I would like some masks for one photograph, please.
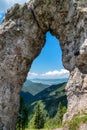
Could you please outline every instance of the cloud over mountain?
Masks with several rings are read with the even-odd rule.
[[[29,72],[27,77],[28,79],[31,78],[68,78],[69,76],[69,71],[65,69],[62,69],[60,70],[49,71],[47,72],[42,74],[38,74],[33,72],[34,73]]]
[[[38,77],[38,74],[33,72],[34,73],[28,72],[27,77],[27,79],[32,78],[34,78]]]
[[[64,77],[68,77],[69,75],[69,71],[68,71],[64,69],[60,69],[62,70],[57,71],[59,70],[50,71],[43,74],[41,75],[44,77],[51,77],[55,78],[58,77],[59,78]]]

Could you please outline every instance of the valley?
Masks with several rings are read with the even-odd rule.
[[[63,107],[67,107],[67,98],[65,93],[65,89],[66,83],[68,79],[64,79],[64,80],[62,79],[57,81],[57,79],[50,80],[46,79],[48,80],[43,79],[45,80],[38,79],[36,80],[33,79],[31,82],[30,80],[26,81],[23,85],[23,88],[21,92],[21,95],[24,100],[25,103],[28,108],[29,112],[28,115],[29,113],[28,120],[28,127],[31,129],[33,117],[36,110],[37,104],[40,104],[40,106],[44,114],[45,119],[46,121],[49,117],[49,122],[51,119],[51,123],[53,120],[53,123],[58,113],[58,105],[61,103]],[[54,125],[50,126],[52,128],[58,128],[57,123],[55,124],[54,122]],[[45,127],[47,128],[48,127],[46,123],[45,125],[46,125]],[[45,81],[45,84],[43,84],[44,82]]]

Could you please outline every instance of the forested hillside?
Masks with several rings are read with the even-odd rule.
[[[31,87],[25,87],[25,90],[23,87],[23,91],[22,89],[21,95],[24,100],[26,107],[27,105],[28,111],[28,120],[27,125],[29,125],[25,127],[27,127],[31,130],[32,130],[32,128],[36,126],[34,126],[35,114],[37,110],[38,112],[37,108],[39,109],[37,106],[39,105],[41,111],[42,111],[43,118],[42,116],[43,119],[44,116],[44,126],[42,127],[47,128],[55,128],[60,126],[62,121],[61,120],[63,119],[60,120],[58,112],[60,108],[62,110],[61,114],[62,116],[60,117],[62,117],[66,110],[67,104],[67,99],[65,93],[65,87],[66,83],[63,83],[44,87],[44,85],[42,84],[43,87],[41,89],[40,88],[41,86],[38,87],[37,84],[40,85],[41,85],[41,83],[34,83],[34,86],[33,83],[34,82],[29,81],[30,84],[33,85],[33,87],[29,88]],[[33,95],[34,91],[31,89],[34,89],[35,85],[36,84],[36,92],[38,93]],[[41,90],[43,88],[45,88],[42,91]],[[48,124],[52,123],[51,124],[51,125]],[[58,122],[59,120],[59,124]],[[29,91],[26,91],[27,90]]]

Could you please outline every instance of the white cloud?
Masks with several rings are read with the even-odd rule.
[[[35,78],[39,75],[38,74],[33,72],[34,73],[28,72],[27,79],[31,78]]]
[[[51,78],[64,78],[69,76],[69,71],[68,71],[64,69],[60,69],[62,70],[57,71],[59,70],[50,71],[43,74],[42,73],[42,77]]]
[[[27,79],[36,78],[68,78],[69,76],[69,71],[68,71],[64,69],[60,69],[62,70],[57,71],[59,70],[49,71],[43,74],[39,74],[34,72],[33,73],[29,72],[27,76]]]

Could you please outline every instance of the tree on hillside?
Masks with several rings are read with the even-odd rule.
[[[61,101],[58,106],[58,112],[57,116],[58,116],[60,122],[62,122],[63,114],[62,110],[63,108],[62,103],[61,105]]]
[[[17,120],[17,130],[25,130],[26,127],[28,123],[28,109],[24,102],[24,100],[21,96],[20,101],[20,105],[19,114]]]
[[[66,111],[66,107],[61,104],[61,101],[58,106],[58,109],[56,114],[54,118],[50,118],[50,116],[46,118],[46,120],[45,127],[49,129],[52,128],[52,129],[55,128],[60,128],[62,125],[63,116]]]
[[[41,106],[39,102],[36,107],[35,113],[33,117],[33,126],[35,129],[39,129],[44,127],[45,120],[44,117],[43,108],[42,110]]]
[[[60,126],[61,126],[63,118],[63,114],[64,115],[66,111],[66,107],[64,106],[62,106],[61,101],[58,106],[58,110],[54,120],[55,120],[55,123],[59,125]]]

